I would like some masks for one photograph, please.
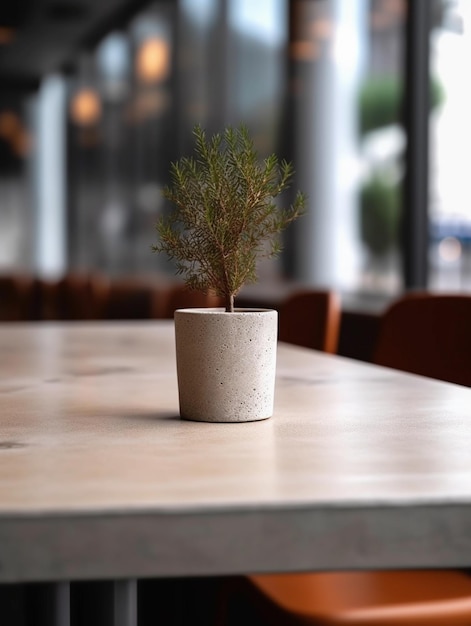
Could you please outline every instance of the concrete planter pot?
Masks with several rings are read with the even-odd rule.
[[[175,326],[178,382],[179,390],[180,414],[183,419],[210,422],[244,422],[262,420],[271,417],[273,410],[277,339],[277,312],[273,310],[249,309],[238,309],[232,314],[218,308],[195,308],[175,310]]]

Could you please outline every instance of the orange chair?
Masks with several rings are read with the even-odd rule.
[[[279,312],[279,340],[286,342],[330,353],[336,353],[338,342],[341,310],[339,297],[335,292],[328,290],[305,290],[296,292],[287,298],[282,305]]]
[[[449,570],[411,571],[349,572],[259,575],[248,577],[252,596],[270,608],[270,624],[314,625],[387,626],[471,625],[471,577],[464,572]],[[465,385],[471,385],[471,296],[432,295],[425,293],[408,295],[394,303],[382,316],[374,359],[374,363]]]
[[[468,626],[471,622],[471,578],[466,574],[456,571],[411,571],[352,572],[251,576],[250,581],[255,589],[270,606],[263,608],[264,616],[270,616],[267,623],[272,625],[309,626],[345,625],[354,626]]]

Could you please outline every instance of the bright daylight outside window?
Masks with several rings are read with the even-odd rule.
[[[387,293],[394,293],[402,287],[399,230],[405,137],[401,122],[401,107],[403,90],[404,36],[406,5],[403,0],[370,0],[368,22],[365,40],[366,59],[363,77],[359,86],[358,109],[358,132],[361,169],[357,200],[358,206],[358,231],[361,244],[361,264],[357,286],[360,290]]]
[[[432,80],[438,81],[442,94],[442,103],[431,116],[430,131],[430,197],[429,214],[431,227],[429,287],[442,290],[463,290],[471,288],[471,195],[469,157],[467,153],[471,140],[471,91],[467,79],[471,54],[471,0],[454,0],[442,3],[445,9],[442,22],[431,34],[431,61],[430,68]]]
[[[401,263],[398,241],[398,229],[405,140],[401,122],[401,107],[403,87],[405,5],[404,0],[328,0],[321,2],[298,1],[295,5],[295,37],[291,44],[294,66],[296,106],[295,124],[296,142],[295,166],[299,175],[299,186],[309,197],[309,209],[298,231],[297,246],[297,271],[302,282],[334,287],[346,292],[393,293],[401,287]]]

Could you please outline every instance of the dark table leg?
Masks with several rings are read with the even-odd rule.
[[[227,626],[227,620],[226,579],[219,577],[195,577],[189,578],[179,577],[181,578],[142,579],[138,581],[138,604],[139,626],[190,626],[202,624],[206,626]],[[237,626],[253,626],[241,620]]]
[[[113,626],[137,626],[137,580],[126,580],[124,581],[118,581],[114,582],[114,619]]]
[[[22,623],[26,626],[70,626],[70,588],[68,582],[62,582],[58,583],[48,583],[28,584],[23,586],[23,619]]]
[[[24,586],[19,584],[1,584],[0,590],[1,622],[9,625],[18,626],[23,626],[25,622],[24,590]]]
[[[207,626],[238,625],[253,626],[251,621],[239,618],[240,601],[230,602],[232,586],[223,578],[188,578],[106,581],[17,584],[0,584],[0,626],[77,626],[182,626],[201,623]],[[229,616],[237,621],[228,621]]]
[[[136,581],[132,580],[124,581],[109,581],[77,582],[71,583],[71,626],[137,626],[137,600]]]

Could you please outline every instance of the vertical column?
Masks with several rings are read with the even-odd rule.
[[[125,581],[116,581],[114,584],[114,619],[113,626],[137,626],[137,580],[127,580]]]
[[[406,97],[404,123],[407,140],[403,211],[402,238],[404,265],[404,282],[406,288],[423,288],[427,286],[428,270],[428,192],[430,87],[429,64],[431,5],[430,0],[409,0],[406,31],[406,52],[405,89]]]
[[[360,260],[358,248],[356,191],[358,182],[357,116],[358,87],[363,68],[365,50],[366,0],[333,0],[322,4],[313,3],[309,17],[309,39],[300,43],[311,46],[310,59],[297,62],[297,76],[299,89],[295,130],[297,142],[296,154],[297,186],[308,195],[309,211],[302,219],[302,226],[299,230],[297,264],[299,276],[305,283],[338,287],[350,287],[356,277]]]
[[[212,43],[213,49],[213,56],[210,62],[210,69],[212,76],[210,84],[211,119],[207,121],[210,125],[209,132],[221,132],[229,122],[231,115],[230,90],[230,62],[231,32],[229,26],[229,0],[219,0],[217,3],[217,19],[215,31],[215,36]]]
[[[124,580],[120,581],[104,581],[76,582],[71,584],[71,626],[137,626],[137,584],[135,580]]]
[[[24,586],[23,603],[24,601],[24,626],[70,626],[70,588],[67,582],[59,583],[47,583],[29,584]]]
[[[39,275],[46,277],[55,277],[65,272],[67,264],[66,241],[66,180],[65,119],[66,88],[64,79],[59,75],[51,75],[43,80],[38,93],[35,113],[36,141],[32,164],[33,201],[35,206],[37,239],[35,248],[36,252],[36,270]]]

